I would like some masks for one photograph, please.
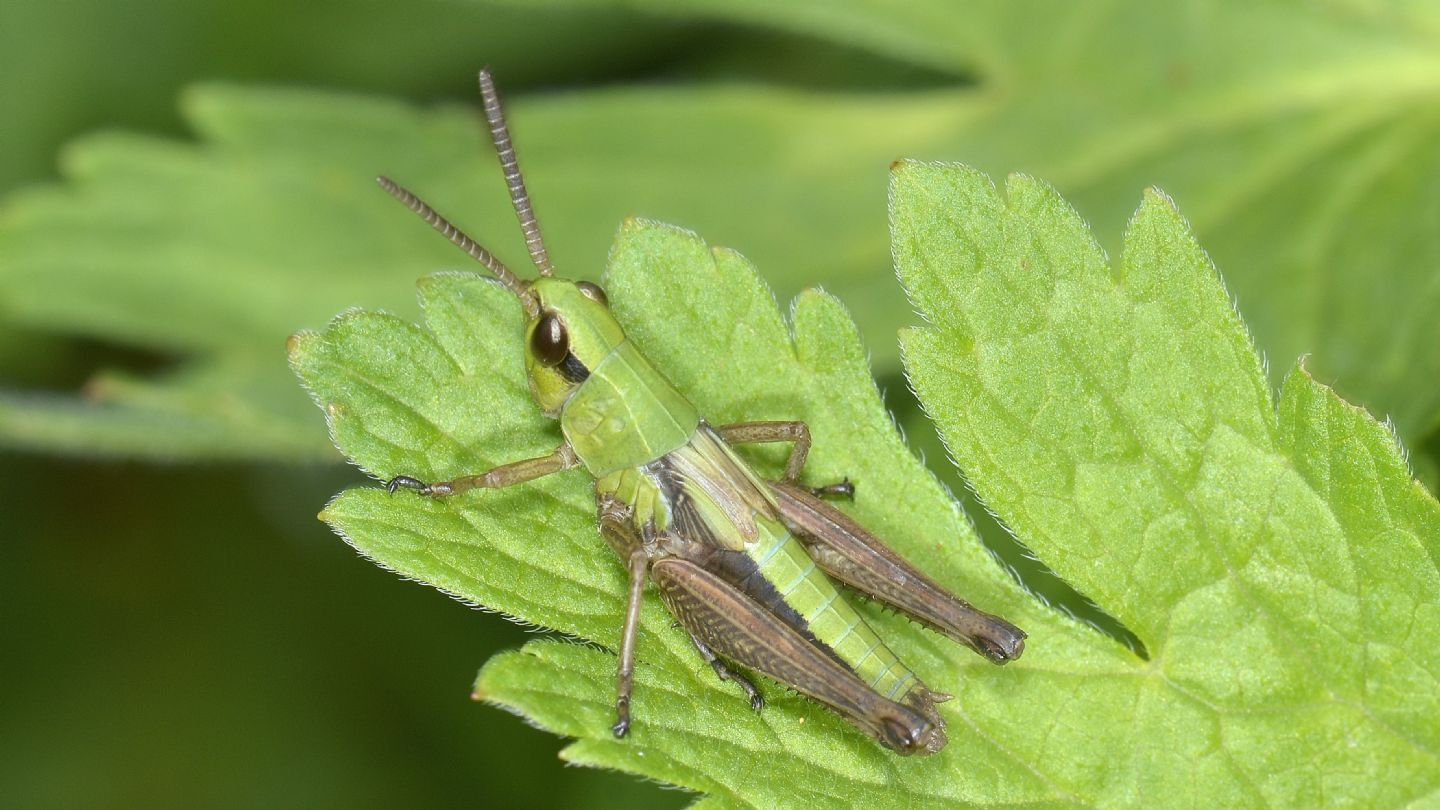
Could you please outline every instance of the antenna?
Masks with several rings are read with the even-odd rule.
[[[527,283],[518,277],[495,256],[447,220],[416,195],[383,175],[376,178],[382,188],[417,214],[452,243],[489,269],[503,285],[519,297],[528,315],[532,317],[538,314],[539,306]]]
[[[502,168],[515,212],[520,223],[531,258],[541,276],[552,276],[553,271],[524,182],[510,137],[498,95],[488,68],[479,72],[479,84],[485,114]]]

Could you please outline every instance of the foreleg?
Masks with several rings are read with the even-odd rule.
[[[412,489],[424,496],[435,498],[447,497],[476,488],[498,489],[530,481],[557,472],[577,467],[578,459],[570,445],[566,442],[549,455],[515,462],[496,467],[484,473],[460,477],[449,481],[426,483],[412,477],[401,475],[391,479],[386,485],[387,490],[393,494],[398,488]]]

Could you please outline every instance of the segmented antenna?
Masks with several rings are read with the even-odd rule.
[[[532,317],[538,313],[538,305],[526,282],[519,278],[495,256],[446,219],[413,193],[386,177],[381,176],[376,178],[382,188],[422,218],[429,225],[492,272],[502,284],[519,297],[527,312]]]
[[[524,182],[510,137],[499,98],[488,69],[479,72],[479,84],[485,114],[502,168],[515,212],[520,223],[531,258],[541,276],[551,276],[553,271]]]

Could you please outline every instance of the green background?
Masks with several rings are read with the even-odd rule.
[[[0,783],[11,807],[505,806],[676,807],[688,799],[626,776],[564,766],[555,756],[562,741],[468,698],[476,670],[493,651],[522,644],[526,630],[388,574],[355,554],[314,517],[328,499],[363,476],[337,462],[332,466],[206,464],[162,465],[8,452],[0,476],[0,604],[6,698],[0,716]],[[626,15],[530,13],[443,3],[120,2],[17,2],[0,11],[0,189],[52,178],[65,140],[100,128],[183,134],[176,94],[195,80],[227,79],[391,94],[424,102],[473,100],[474,71],[488,62],[510,91],[637,78],[666,69],[701,31]],[[5,388],[72,391],[99,368],[153,368],[157,358],[103,343],[30,330],[5,332],[1,339]],[[410,279],[396,278],[397,298],[411,295]],[[283,334],[278,334],[273,359],[284,366]]]
[[[480,3],[68,2],[10,1],[0,11],[0,191],[54,181],[65,142],[90,131],[122,129],[189,139],[177,102],[183,87],[214,80],[472,105],[475,68],[490,65],[510,99],[562,100],[566,93],[651,90],[684,108],[718,88],[742,87],[728,103],[746,111],[751,87],[771,106],[754,117],[780,133],[732,131],[710,151],[666,155],[667,165],[694,163],[700,179],[713,152],[773,167],[773,200],[746,198],[743,186],[682,188],[707,202],[633,211],[684,225],[749,254],[785,297],[808,284],[826,284],[858,311],[883,386],[915,446],[962,492],[910,401],[894,360],[894,328],[909,320],[883,251],[887,160],[904,156],[972,162],[991,172],[1032,171],[1053,181],[1112,240],[1148,183],[1174,193],[1237,295],[1272,365],[1284,371],[1305,350],[1326,380],[1377,414],[1394,414],[1418,472],[1433,484],[1437,396],[1434,309],[1440,274],[1436,80],[1427,77],[1440,24],[1416,4],[1329,3],[1310,15],[1281,3],[1243,14],[1223,3],[1152,15],[1019,14],[918,3],[898,17],[864,3],[769,8],[745,3],[698,3],[694,15],[652,16],[644,3],[558,2],[537,9]],[[560,766],[560,741],[467,698],[476,668],[492,651],[521,644],[526,631],[379,570],[336,539],[313,515],[336,491],[363,478],[340,463],[174,461],[50,454],[12,436],[0,473],[5,710],[0,712],[0,784],[14,806],[381,806],[496,802],[502,806],[681,806],[688,798],[622,776]],[[101,371],[155,372],[173,358],[12,311],[0,286],[0,388],[13,397],[75,392]],[[565,220],[544,220],[546,206],[576,205],[557,176],[536,204],[562,258],[602,265],[606,237],[625,210],[600,212],[564,244]],[[827,111],[833,99],[875,104],[877,114],[838,113],[832,148],[784,156],[790,101]],[[520,131],[514,135],[532,173],[586,142],[586,134]],[[1035,586],[1086,610],[1030,563],[978,508],[969,511]],[[323,312],[356,304],[410,307],[409,278],[395,278],[393,299],[356,301],[341,294],[310,303]],[[1334,230],[1349,238],[1296,259],[1279,248]],[[508,220],[482,234],[521,267]],[[1357,197],[1368,203],[1340,216],[1322,204]],[[283,366],[283,333],[275,334],[273,361]],[[668,198],[639,189],[637,206]],[[1360,286],[1336,285],[1337,265]]]

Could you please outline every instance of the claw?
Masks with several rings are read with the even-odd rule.
[[[400,475],[393,478],[386,483],[385,487],[389,494],[393,494],[397,489],[402,487],[415,490],[422,495],[428,495],[430,491],[430,486],[419,480],[409,476]]]
[[[732,670],[717,658],[711,662],[713,670],[721,681],[732,681],[739,685],[748,695],[751,707],[758,712],[764,705],[763,696],[753,682],[746,677]]]
[[[626,736],[631,724],[630,699],[628,695],[621,695],[617,697],[616,708],[617,719],[611,728],[612,732],[616,738],[622,738]]]
[[[855,490],[853,483],[846,477],[842,482],[819,487],[810,488],[810,493],[819,498],[826,498],[853,499]]]

